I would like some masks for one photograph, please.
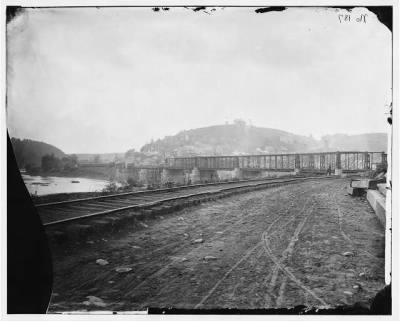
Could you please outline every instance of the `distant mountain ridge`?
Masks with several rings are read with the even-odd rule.
[[[347,151],[351,150],[358,151],[385,152],[387,152],[387,145],[388,135],[385,133],[367,133],[365,134],[349,135],[343,134],[327,135],[322,137],[323,145],[326,151],[338,150],[343,151]]]
[[[141,152],[156,152],[170,156],[220,155],[263,153],[298,152],[310,149],[314,144],[314,139],[305,136],[295,135],[281,130],[251,126],[241,123],[235,124],[219,125],[182,131],[174,136],[168,136],[163,139],[159,139],[143,146]]]
[[[168,136],[162,139],[159,139],[143,146],[140,152],[151,153],[157,153],[165,157],[182,156],[211,155],[227,155],[273,153],[291,153],[333,151],[371,151],[378,152],[387,150],[387,134],[383,133],[371,133],[355,135],[337,134],[324,136],[319,140],[312,137],[293,134],[285,131],[275,129],[250,126],[241,121],[234,124],[219,125],[182,131],[174,136]]]
[[[209,155],[228,155],[282,153],[292,153],[334,151],[356,151],[387,152],[387,133],[371,133],[355,135],[337,134],[324,136],[319,140],[312,137],[293,134],[285,131],[275,129],[250,126],[240,121],[233,124],[219,125],[182,131],[173,136],[168,136],[144,145],[138,153],[132,149],[122,153],[76,154],[79,163],[91,162],[106,163],[116,161],[134,162],[138,165],[143,164],[159,164],[166,157]],[[53,155],[60,159],[67,156],[63,151],[55,146],[43,142],[27,139],[11,138],[18,164],[20,168],[35,167],[41,167],[41,158],[45,155]]]

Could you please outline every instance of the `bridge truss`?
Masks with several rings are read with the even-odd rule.
[[[339,152],[306,153],[288,154],[271,154],[251,155],[229,156],[207,156],[167,158],[165,162],[164,168],[177,169],[190,169],[197,168],[200,170],[235,170],[233,169],[258,170],[285,171],[298,169],[303,170],[326,170],[330,167],[332,169],[341,169],[345,171],[359,171],[375,169],[379,165],[384,165],[387,161],[387,155],[383,152],[369,152],[349,151]]]

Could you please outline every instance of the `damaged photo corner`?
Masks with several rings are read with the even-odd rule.
[[[392,274],[392,179],[394,171],[395,124],[392,117],[393,93],[393,6],[283,6],[259,7],[241,5],[217,6],[165,6],[159,5],[82,7],[6,6],[6,41],[7,213],[7,261],[7,302],[3,315],[47,313],[55,318],[58,314],[112,318],[111,314],[168,314],[207,315],[215,314],[332,315],[392,315],[391,280]]]

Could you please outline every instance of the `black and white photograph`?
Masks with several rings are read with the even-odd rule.
[[[398,247],[393,240],[395,216],[392,193],[397,170],[395,147],[397,88],[393,87],[398,56],[393,37],[398,15],[394,3],[381,6],[284,6],[216,5],[129,5],[43,6],[31,2],[23,5],[4,5],[4,112],[7,167],[3,186],[6,190],[2,255],[5,279],[3,313],[7,316],[36,314],[85,316],[158,314],[391,315],[399,306],[392,307],[392,277],[398,279],[393,263],[398,257]]]

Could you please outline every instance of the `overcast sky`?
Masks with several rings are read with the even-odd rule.
[[[338,15],[346,13],[335,9],[291,8],[283,12],[255,13],[253,8],[219,8],[211,14],[179,8],[156,12],[149,8],[28,9],[8,25],[8,103],[7,118],[10,134],[15,137],[39,140],[55,145],[67,153],[79,153],[124,152],[131,148],[139,148],[151,140],[175,134],[182,130],[221,124],[239,118],[250,121],[256,126],[281,129],[297,134],[319,136],[326,134],[341,133],[353,134],[371,132],[386,132],[386,113],[391,100],[391,33],[372,13],[361,8],[353,10],[350,23],[340,23]],[[366,23],[355,21],[362,13],[367,13]]]

